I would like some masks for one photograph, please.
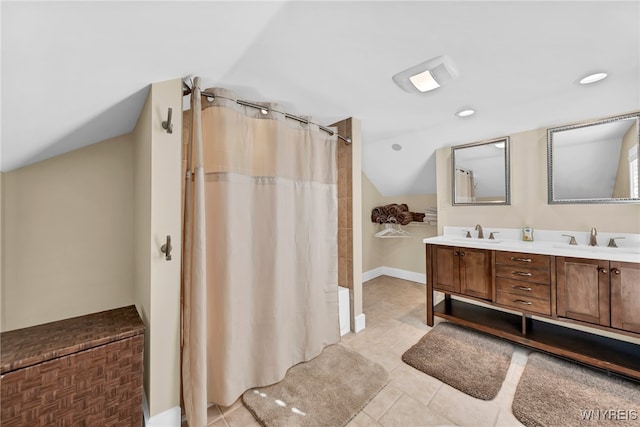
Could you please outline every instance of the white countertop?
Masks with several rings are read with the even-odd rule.
[[[640,263],[640,235],[624,233],[599,233],[597,237],[599,246],[592,247],[587,245],[589,232],[538,230],[534,230],[534,242],[521,241],[520,237],[523,231],[516,229],[484,228],[484,239],[478,239],[473,227],[453,227],[445,226],[443,235],[424,239],[423,243],[430,244],[496,250],[581,258]],[[624,237],[624,239],[617,240],[618,248],[608,248],[607,244],[610,237]],[[578,245],[568,245],[569,238],[561,235],[568,234],[576,237]],[[496,232],[495,240],[488,240],[491,231]],[[465,238],[467,229],[472,233],[472,238]]]

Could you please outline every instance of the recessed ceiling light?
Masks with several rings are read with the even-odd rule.
[[[461,117],[468,117],[474,114],[475,114],[475,110],[470,108],[465,108],[455,113],[456,116]]]
[[[608,74],[604,72],[600,72],[596,73],[590,74],[586,76],[579,80],[579,83],[583,85],[591,84],[596,82],[602,80],[608,76]]]
[[[424,93],[438,88],[458,77],[459,74],[452,60],[446,55],[441,55],[424,62],[399,73],[393,76],[393,80],[399,87],[408,92],[413,93]]]
[[[399,144],[394,144],[390,147],[395,151],[399,151],[402,150],[402,146]]]

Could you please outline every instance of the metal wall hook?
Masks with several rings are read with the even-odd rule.
[[[171,236],[167,234],[166,239],[166,243],[161,246],[161,252],[166,254],[165,255],[165,259],[168,261],[172,260],[171,252],[172,250],[171,240]]]
[[[168,132],[166,133],[172,134],[173,130],[172,117],[172,108],[168,108],[168,116],[167,120],[162,122],[162,127]]]

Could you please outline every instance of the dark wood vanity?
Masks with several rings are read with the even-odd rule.
[[[544,351],[640,380],[640,346],[626,341],[575,329],[571,325],[581,325],[640,339],[640,264],[633,263],[462,247],[437,244],[426,244],[427,282],[427,325],[433,326],[435,316],[536,349]],[[444,292],[445,300],[434,306],[434,291]],[[451,296],[461,297],[475,302],[466,302]]]

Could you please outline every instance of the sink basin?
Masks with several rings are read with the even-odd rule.
[[[486,238],[482,239],[476,238],[454,237],[449,237],[450,240],[458,241],[463,242],[485,243],[492,244],[497,244],[502,242],[504,240],[496,239],[488,239]]]
[[[607,251],[615,252],[635,254],[640,254],[640,248],[626,247],[622,247],[612,248],[605,246],[598,246],[576,245],[570,245],[566,243],[557,243],[553,244],[553,248],[558,248],[582,252],[609,252]]]

